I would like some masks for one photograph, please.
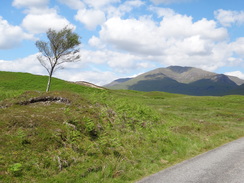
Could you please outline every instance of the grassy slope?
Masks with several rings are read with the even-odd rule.
[[[0,181],[7,182],[130,182],[157,171],[183,160],[237,138],[244,135],[244,96],[209,97],[196,97],[158,92],[114,91],[89,88],[54,79],[51,93],[37,92],[44,91],[46,85],[47,77],[18,73],[0,72],[0,106],[9,106],[0,110]],[[72,103],[36,103],[28,105],[18,105],[22,101],[27,101],[32,98],[49,95],[66,98]],[[25,90],[32,90],[32,92],[25,92]]]

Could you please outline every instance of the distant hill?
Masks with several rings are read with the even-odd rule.
[[[89,87],[93,88],[102,89],[106,89],[104,88],[89,82],[83,81],[75,81],[77,82],[73,82],[76,84]]]
[[[121,89],[143,91],[161,91],[165,92],[183,94],[199,96],[220,96],[230,94],[244,94],[243,86],[244,80],[238,78],[233,76],[228,76],[223,74],[219,74],[202,70],[202,69],[191,67],[171,66],[166,68],[159,68],[145,73],[133,78],[118,79],[107,85],[104,86],[111,89]]]
[[[122,83],[127,81],[133,78],[122,78],[120,79],[114,80],[114,81],[106,85],[103,86],[105,87],[109,87]]]

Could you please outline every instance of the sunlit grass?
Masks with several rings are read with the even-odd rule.
[[[0,72],[1,77],[6,79],[0,79],[0,149],[0,182],[107,182],[132,182],[181,161],[235,139],[244,135],[244,96],[208,97],[196,97],[158,92],[148,92],[102,90],[85,87],[55,79],[51,88],[52,92],[44,93],[47,77],[35,76],[28,74]],[[47,96],[57,96],[67,99],[71,103],[57,102],[42,102],[25,105],[19,105],[24,101],[28,101],[36,97],[45,97]],[[27,92],[24,90],[32,90]]]

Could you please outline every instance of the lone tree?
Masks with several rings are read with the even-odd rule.
[[[37,57],[42,66],[46,69],[49,74],[49,77],[47,85],[46,92],[48,92],[50,88],[53,73],[57,70],[62,68],[61,64],[65,63],[66,62],[75,62],[79,60],[80,58],[79,51],[76,47],[80,44],[79,37],[76,33],[73,33],[71,28],[65,27],[59,31],[52,30],[54,29],[49,29],[46,33],[48,40],[48,42],[42,41],[36,41],[36,46],[42,54],[37,56]]]

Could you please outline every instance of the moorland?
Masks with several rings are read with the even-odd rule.
[[[83,86],[54,78],[50,92],[44,92],[48,77],[24,73],[0,72],[0,182],[123,182],[133,182],[158,171],[238,138],[244,136],[244,97],[240,95],[212,96],[193,96],[160,92],[146,92],[126,90],[113,90]]]

